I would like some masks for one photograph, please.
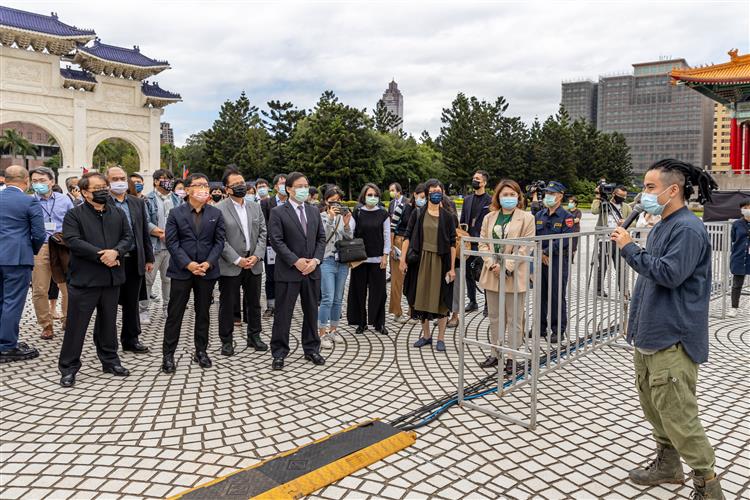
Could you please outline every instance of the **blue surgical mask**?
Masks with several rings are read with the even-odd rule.
[[[266,187],[262,187],[258,188],[258,194],[260,197],[264,197],[268,196],[268,188]]]
[[[429,199],[431,203],[436,204],[440,204],[443,198],[443,193],[439,192],[434,192],[429,194]]]
[[[569,210],[572,210],[576,208],[576,204],[571,202],[567,204],[567,206]]]
[[[377,205],[379,201],[379,197],[377,196],[366,196],[365,201],[367,206],[372,207],[376,206]]]
[[[502,208],[507,210],[511,210],[517,207],[518,203],[518,198],[516,197],[512,197],[508,196],[510,197],[501,197],[500,199],[500,203]]]
[[[255,202],[256,200],[256,195],[250,194],[249,194],[244,197],[245,201],[251,202]]]
[[[33,185],[32,183],[32,188],[36,194],[40,195],[44,195],[48,193],[50,189],[47,183],[34,183]]]
[[[287,196],[287,192],[285,184],[280,184],[278,187],[278,194],[279,194],[283,196]]]
[[[427,202],[426,198],[417,198],[415,201],[417,207],[423,207],[425,206]]]
[[[667,204],[659,204],[658,197],[669,189],[668,188],[658,194],[646,193],[642,193],[641,198],[641,203],[643,207],[646,212],[652,215],[661,215],[666,205]]]
[[[135,184],[135,189],[136,193],[140,193],[143,191],[144,185],[139,183]]]
[[[302,187],[298,188],[295,188],[294,193],[295,200],[299,203],[303,203],[308,200],[309,194],[309,188],[307,187]]]
[[[548,194],[544,196],[543,203],[546,207],[551,207],[555,205],[556,203],[556,196],[551,194]]]

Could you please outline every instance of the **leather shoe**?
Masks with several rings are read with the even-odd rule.
[[[106,366],[102,368],[102,372],[112,374],[116,376],[126,377],[130,374],[129,370],[125,368],[121,365],[112,365],[110,366]]]
[[[478,310],[478,304],[475,302],[471,302],[466,306],[465,311],[466,313],[473,312]]]
[[[202,368],[212,368],[212,362],[205,352],[201,351],[196,353],[194,357],[194,361],[198,362],[199,366]]]
[[[161,368],[163,372],[168,374],[176,372],[176,365],[172,354],[164,355],[163,363]]]
[[[481,368],[489,368],[494,367],[498,365],[498,358],[494,356],[488,356],[484,361],[479,364],[480,369]]]
[[[383,328],[377,329],[376,329],[380,334],[385,335],[389,335],[389,332],[385,326],[381,327]]]
[[[320,354],[316,352],[311,352],[313,353],[308,353],[304,355],[305,360],[311,361],[313,364],[317,365],[321,365],[325,364],[325,360]]]
[[[61,377],[60,384],[62,387],[70,387],[74,386],[75,382],[75,375],[74,373],[71,373],[64,375]]]
[[[20,341],[15,348],[3,351],[0,351],[0,363],[4,363],[14,361],[26,360],[35,358],[39,356],[39,352],[36,348],[30,347],[26,344]]]
[[[136,341],[132,346],[123,346],[123,352],[132,352],[138,354],[145,353],[149,353],[149,348],[141,343],[140,341]]]
[[[235,349],[234,351],[233,343],[230,341],[222,344],[221,353],[222,355],[227,356],[231,356],[235,354]]]
[[[284,367],[284,358],[273,358],[272,365],[272,369],[275,370],[282,370]]]
[[[362,334],[367,330],[367,326],[358,326],[355,331],[355,334]]]
[[[249,335],[248,340],[247,338],[248,347],[253,347],[257,351],[268,351],[268,346],[262,340],[259,333],[254,333]]]

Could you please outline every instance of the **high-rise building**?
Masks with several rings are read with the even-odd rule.
[[[387,89],[382,96],[382,100],[387,110],[394,115],[399,117],[403,121],[403,97],[394,79],[389,84]],[[400,126],[392,131],[402,130],[403,123]]]
[[[633,64],[633,73],[613,76],[601,76],[596,86],[597,104],[595,119],[597,129],[604,132],[619,132],[624,136],[630,149],[634,174],[642,174],[655,161],[669,157],[684,160],[702,168],[711,165],[713,121],[714,110],[712,101],[687,87],[671,85],[669,73],[673,68],[687,68],[687,62],[683,59],[669,59],[653,62]],[[586,95],[592,84],[585,81],[563,83],[563,104],[568,110],[583,115],[587,98],[578,98]],[[564,95],[567,88],[578,92]]]
[[[728,109],[723,105],[717,102],[714,106],[713,139],[711,169],[715,171],[726,171],[730,170],[730,115]]]
[[[161,122],[161,135],[160,133],[161,144],[167,144],[174,145],[174,139],[173,130],[169,122]]]
[[[567,112],[571,120],[583,119],[594,125],[597,123],[597,104],[598,84],[590,80],[578,81],[562,82],[562,96],[561,103],[563,107]]]

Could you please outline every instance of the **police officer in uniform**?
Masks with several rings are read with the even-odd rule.
[[[548,327],[551,331],[550,343],[556,343],[564,339],[567,322],[566,290],[569,270],[568,254],[571,238],[559,238],[561,239],[544,240],[542,244],[541,295],[540,327],[541,337],[547,337]],[[561,183],[556,181],[550,181],[545,190],[545,195],[543,201],[544,208],[535,214],[536,235],[561,235],[574,232],[574,218],[571,213],[562,208],[561,204],[566,187]],[[560,304],[560,316],[558,318],[558,304]]]

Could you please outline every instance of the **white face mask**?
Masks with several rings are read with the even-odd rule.
[[[750,208],[746,209],[744,207],[741,211],[742,215],[746,218],[750,218]]]

